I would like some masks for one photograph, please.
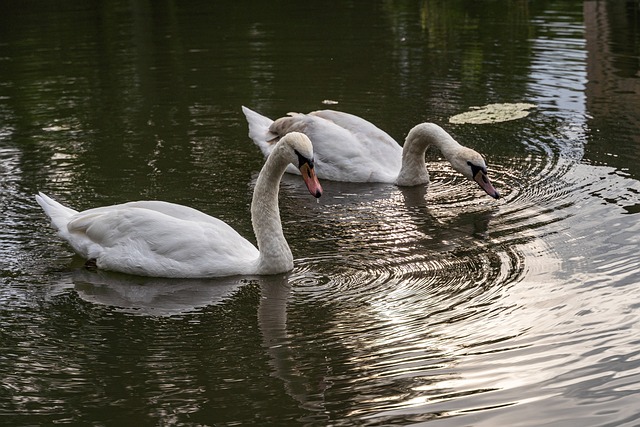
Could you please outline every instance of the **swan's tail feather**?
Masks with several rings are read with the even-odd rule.
[[[265,157],[268,157],[278,139],[278,135],[273,134],[270,130],[270,126],[272,125],[273,121],[267,117],[263,116],[256,112],[242,105],[242,110],[246,117],[249,128],[249,136],[260,149]]]
[[[78,212],[70,208],[64,206],[41,192],[35,196],[35,199],[49,217],[52,225],[62,236],[68,234],[67,226],[72,216],[78,213]]]

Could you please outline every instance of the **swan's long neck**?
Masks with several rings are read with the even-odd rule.
[[[251,208],[252,223],[259,251],[258,269],[259,274],[277,273],[287,271],[293,268],[293,256],[283,233],[280,217],[278,198],[280,181],[288,164],[275,149],[267,159],[258,177],[254,190]]]
[[[461,147],[449,134],[437,125],[429,123],[423,123],[413,127],[407,136],[403,147],[401,168],[397,179],[396,184],[400,186],[412,186],[429,183],[429,175],[426,167],[425,156],[427,148],[431,145],[435,145],[449,161],[455,151]]]

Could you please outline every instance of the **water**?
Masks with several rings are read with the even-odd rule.
[[[594,1],[498,2],[325,2],[316,4],[125,2],[35,2],[5,6],[0,19],[0,414],[2,425],[414,425],[639,425],[640,344],[638,319],[640,270],[640,156],[637,149],[640,126],[638,62],[640,58],[639,11],[635,2]],[[316,204],[297,177],[285,177],[281,191],[282,224],[295,257],[295,269],[286,275],[186,281],[142,278],[87,270],[50,229],[32,195],[41,190],[78,209],[139,199],[161,199],[189,205],[221,218],[252,239],[249,211],[252,187],[263,158],[248,139],[241,104],[270,116],[329,107],[364,116],[401,141],[413,124],[433,120],[487,157],[492,181],[505,197],[497,202],[457,175],[435,152],[427,153],[432,182],[427,191],[386,185],[322,182],[326,194]],[[531,102],[538,106],[528,118],[492,125],[449,125],[447,118],[473,107],[495,102]]]

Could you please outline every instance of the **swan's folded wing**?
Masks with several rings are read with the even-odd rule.
[[[142,208],[125,204],[113,207],[98,208],[80,213],[69,222],[69,230],[79,247],[73,246],[79,253],[87,258],[96,259],[99,267],[107,269],[116,269],[136,274],[153,275],[158,271],[173,271],[176,277],[195,270],[203,271],[202,275],[206,275],[207,269],[224,273],[227,265],[237,265],[257,259],[259,253],[255,247],[224,222],[208,216],[215,221],[201,221],[180,219],[156,210]]]
[[[283,134],[293,131],[297,131],[305,133],[313,143],[316,163],[316,172],[319,178],[341,181],[360,182],[393,182],[397,176],[401,164],[402,148],[385,133],[370,123],[353,115],[328,110],[306,114],[290,113],[290,115],[276,120],[271,127],[271,131]]]
[[[393,153],[401,152],[401,148],[395,140],[384,131],[376,126],[372,123],[355,115],[333,110],[319,110],[309,113],[309,115],[317,116],[330,121],[352,133],[358,139],[372,148],[378,147],[382,150],[389,150]]]
[[[332,110],[321,110],[310,113],[309,115],[330,123],[342,129],[351,136],[350,141],[358,141],[356,143],[345,141],[350,144],[354,144],[353,149],[356,154],[350,153],[348,157],[359,164],[349,165],[351,180],[360,174],[358,181],[381,182],[394,182],[400,170],[402,158],[402,147],[385,132],[373,124],[355,115]]]
[[[217,218],[213,217],[198,210],[187,206],[161,201],[147,200],[149,201],[138,201],[125,203],[117,206],[124,208],[140,208],[154,211],[179,219],[190,221],[198,221],[212,224],[213,226],[226,227],[230,227],[225,223]]]

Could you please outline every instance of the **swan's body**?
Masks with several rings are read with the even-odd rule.
[[[252,222],[258,245],[258,249],[224,222],[192,208],[160,201],[141,201],[91,209],[81,212],[66,207],[41,193],[35,197],[61,236],[77,253],[88,260],[94,260],[98,268],[143,276],[193,278],[280,273],[293,269],[293,257],[282,230],[278,204],[279,182],[290,162],[299,163],[300,170],[310,192],[316,197],[320,197],[322,190],[313,170],[313,148],[308,138],[301,133],[292,133],[281,140],[274,148],[272,154],[261,170],[256,183],[251,208]]]
[[[475,180],[485,192],[496,199],[500,195],[487,178],[485,161],[479,153],[461,145],[439,126],[432,123],[422,123],[411,129],[402,147],[385,132],[366,120],[351,114],[330,110],[315,111],[307,114],[293,113],[274,121],[242,106],[249,125],[249,136],[268,158],[276,142],[289,132],[295,131],[305,133],[313,141],[316,158],[316,171],[319,178],[337,181],[392,183],[401,186],[412,186],[429,183],[429,177],[425,161],[425,152],[429,145],[435,145],[456,170],[471,180]],[[294,169],[289,168],[288,172],[296,173]]]

